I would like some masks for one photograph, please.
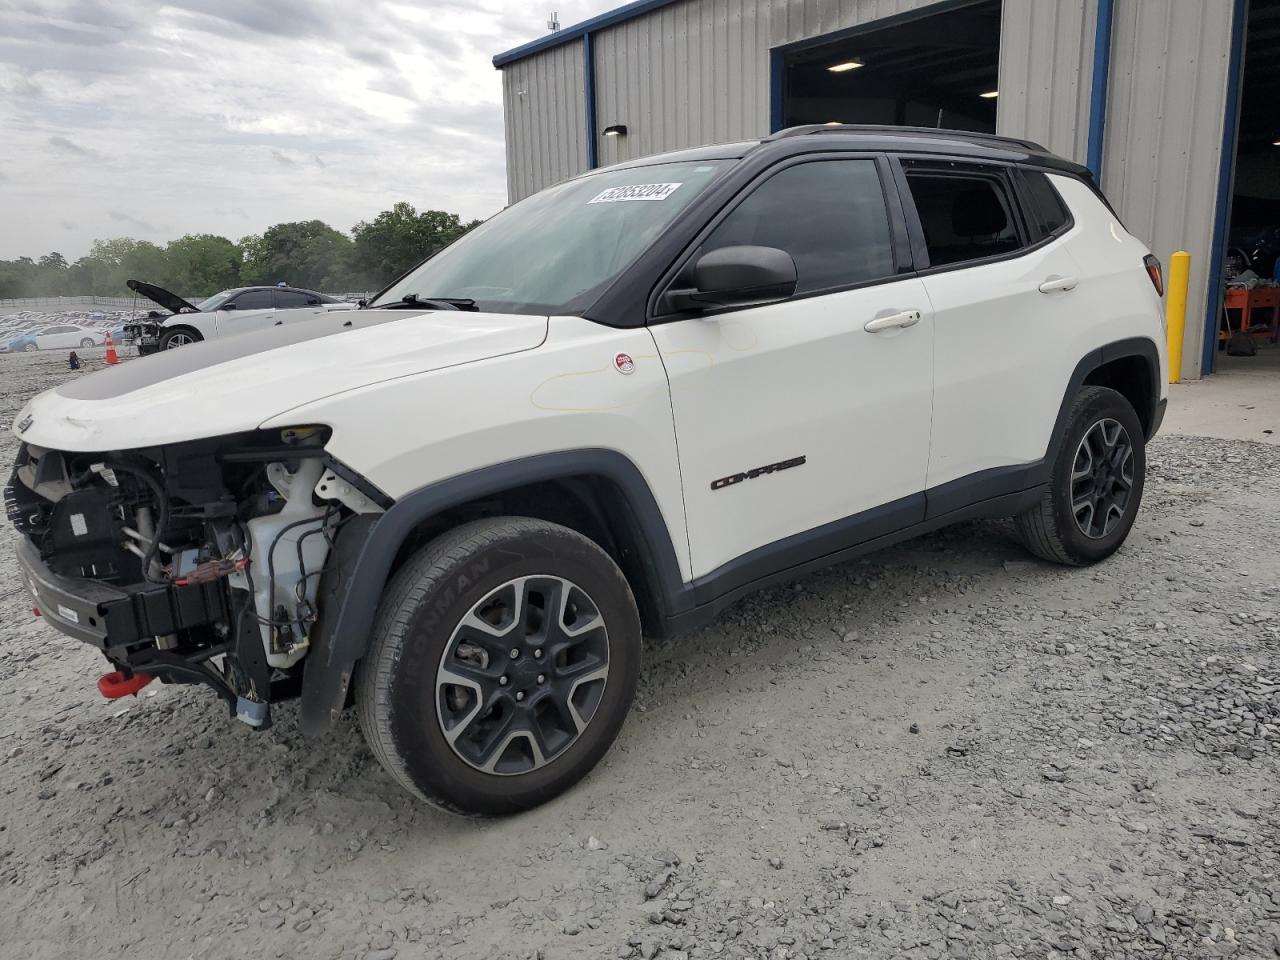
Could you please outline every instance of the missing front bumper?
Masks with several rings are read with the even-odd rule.
[[[187,586],[141,584],[125,588],[86,579],[64,577],[50,570],[34,545],[24,538],[18,541],[17,556],[23,581],[35,605],[50,624],[63,633],[105,651],[198,627],[228,622],[230,613],[223,583],[219,581]]]

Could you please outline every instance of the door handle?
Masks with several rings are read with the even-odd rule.
[[[906,328],[914,325],[921,320],[921,312],[913,310],[876,318],[864,323],[864,330],[873,333],[895,328]]]
[[[1051,277],[1040,284],[1038,288],[1041,293],[1047,294],[1060,291],[1065,292],[1074,289],[1078,284],[1078,278],[1073,276],[1058,277]]]

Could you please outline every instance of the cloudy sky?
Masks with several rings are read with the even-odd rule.
[[[542,35],[552,8],[565,26],[619,5],[620,0],[273,0],[0,0],[0,260],[59,251],[72,260],[86,253],[94,239],[128,235],[161,243],[190,232],[214,232],[236,239],[280,221],[320,218],[343,231],[403,198],[420,208],[446,209],[468,218],[490,216],[506,203],[500,74],[492,68],[491,55]]]

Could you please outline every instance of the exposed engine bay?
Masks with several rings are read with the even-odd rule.
[[[136,343],[153,343],[159,339],[163,329],[162,322],[167,316],[156,311],[149,311],[145,320],[134,319],[123,326],[126,339],[130,340]]]
[[[19,561],[38,611],[63,632],[98,646],[118,669],[117,682],[134,690],[152,676],[167,682],[207,684],[227,701],[236,717],[255,727],[270,725],[270,702],[298,695],[303,667],[319,617],[317,598],[340,532],[356,515],[382,512],[386,497],[325,454],[326,427],[297,427],[109,453],[71,453],[23,445],[5,493],[7,515],[20,532]]]

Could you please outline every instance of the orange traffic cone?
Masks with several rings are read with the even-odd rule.
[[[114,365],[119,363],[119,357],[112,340],[110,332],[106,333],[105,347],[106,345],[105,363],[109,365]]]

